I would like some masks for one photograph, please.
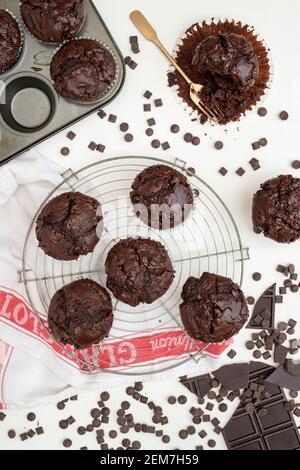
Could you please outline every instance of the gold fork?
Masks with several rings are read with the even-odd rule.
[[[134,10],[136,11],[131,12],[130,17],[131,21],[144,36],[147,39],[155,44],[167,58],[180,74],[188,84],[190,88],[190,98],[201,111],[203,113],[211,120],[218,122],[222,115],[222,113],[219,108],[213,108],[209,109],[205,107],[200,97],[203,86],[199,84],[192,82],[189,78],[181,68],[176,62],[159,40],[156,32],[149,22],[139,10]]]

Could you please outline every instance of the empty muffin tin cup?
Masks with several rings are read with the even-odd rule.
[[[13,76],[5,82],[0,91],[0,100],[1,104],[0,111],[2,118],[9,127],[18,132],[25,133],[35,132],[46,126],[52,119],[55,113],[56,107],[56,96],[51,84],[48,80],[29,73],[21,73]]]

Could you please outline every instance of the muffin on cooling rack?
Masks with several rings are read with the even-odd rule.
[[[61,43],[67,40],[73,39],[79,32],[83,24],[85,17],[85,9],[84,0],[22,0],[20,8],[22,19],[28,31],[35,37],[41,41],[48,43]]]
[[[51,331],[55,338],[65,344],[70,344],[79,349],[83,349],[100,342],[108,335],[113,323],[112,303],[109,293],[97,283],[89,279],[83,279],[72,282],[56,292],[51,301],[48,312],[48,324]]]
[[[174,270],[167,251],[163,245],[156,241],[148,239],[138,238],[130,238],[119,241],[109,252],[105,264],[105,268],[107,276],[107,286],[112,292],[117,299],[132,306],[136,306],[141,303],[145,303],[150,304],[162,296],[169,288],[174,278]]]
[[[243,293],[240,289],[238,285],[228,278],[207,272],[202,274],[200,279],[190,277],[184,285],[181,296],[183,301],[180,307],[180,312],[183,325],[187,332],[193,339],[209,343],[218,343],[228,339],[237,333],[245,323],[248,317],[248,307]]]
[[[252,215],[253,225],[255,233],[262,233],[266,236],[280,243],[290,243],[300,238],[300,179],[289,175],[282,175],[267,181],[261,185],[260,189],[256,192],[253,198]]]
[[[269,86],[270,72],[270,63],[267,49],[262,41],[251,27],[234,20],[219,21],[213,20],[194,24],[186,31],[176,49],[175,58],[179,65],[193,82],[202,84],[201,100],[209,108],[218,108],[220,112],[219,124],[225,124],[232,121],[236,121],[249,110],[257,104]],[[200,114],[201,122],[205,122],[206,118],[192,101],[189,95],[189,86],[176,70],[169,72],[169,86],[173,86],[181,100],[191,110]]]
[[[188,216],[191,212],[193,207],[193,192],[186,177],[171,167],[160,164],[147,168],[137,175],[132,185],[132,190],[130,195],[135,214],[146,224],[153,228],[162,230],[172,228],[182,223]]]
[[[77,39],[64,44],[55,54],[52,59],[50,66],[50,73],[57,93],[65,98],[78,102],[91,102],[95,101],[107,93],[115,81],[116,75],[116,63],[112,54],[106,47],[95,40],[89,39]]]
[[[22,35],[18,23],[14,17],[7,11],[3,9],[0,9],[0,73],[6,71],[15,64],[20,54],[22,46]]]
[[[36,224],[36,235],[39,242],[39,246],[48,255],[58,260],[62,260],[66,261],[78,259],[79,255],[86,255],[93,251],[101,236],[103,219],[101,209],[101,204],[96,199],[78,192],[68,192],[60,195],[49,201],[43,208],[38,216]]]

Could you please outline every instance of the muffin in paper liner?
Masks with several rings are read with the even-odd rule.
[[[2,9],[0,5],[0,11],[2,10],[9,14],[15,21],[17,24],[19,29],[20,37],[20,46],[17,54],[14,60],[9,66],[4,69],[0,70],[0,76],[3,72],[4,73],[11,69],[18,61],[22,52],[23,48],[24,41],[24,37],[21,25],[19,21],[16,17],[10,10],[3,8]]]
[[[198,44],[209,36],[230,33],[237,34],[244,37],[252,46],[254,54],[257,56],[259,65],[258,75],[253,86],[243,89],[243,100],[233,119],[227,119],[225,116],[219,120],[219,124],[227,124],[231,122],[236,122],[248,112],[254,110],[262,101],[265,97],[271,86],[272,81],[273,69],[270,52],[264,41],[253,28],[238,21],[231,19],[219,19],[213,18],[210,20],[206,20],[201,23],[196,23],[189,27],[181,37],[176,46],[173,55],[175,60],[192,81],[205,85],[203,78],[200,73],[196,68],[192,66],[192,58]],[[193,118],[198,118],[202,124],[206,122],[207,118],[192,101],[189,94],[189,86],[177,71],[171,66],[168,72],[168,84],[175,92],[179,103],[190,113]],[[205,102],[204,95],[203,100],[207,107],[209,107],[209,101]],[[221,103],[218,102],[218,106],[222,110]]]
[[[58,42],[44,41],[40,39],[31,32],[26,25],[24,20],[23,17],[21,10],[22,1],[20,2],[18,6],[20,17],[22,21],[22,24],[27,33],[33,38],[43,44],[50,46],[58,46],[63,44],[63,43],[77,38],[77,36],[82,30],[85,24],[87,16],[86,1],[87,0],[83,0],[84,10],[84,17],[80,27],[72,39],[69,39],[65,41]]]
[[[96,103],[104,98],[108,94],[115,84],[118,79],[119,73],[119,69],[116,57],[110,47],[104,42],[94,38],[90,37],[79,37],[68,41],[66,41],[56,48],[52,56],[50,64],[50,72],[52,83],[58,95],[67,100],[78,104],[87,104]],[[89,100],[77,100],[61,95],[57,89],[55,85],[55,81],[52,76],[51,71],[51,65],[53,60],[56,55],[65,45],[75,41],[80,41],[83,40],[91,40],[96,42],[110,53],[114,60],[115,64],[115,75],[112,81],[107,87],[103,93],[99,95],[94,101]]]

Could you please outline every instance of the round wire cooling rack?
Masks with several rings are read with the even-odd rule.
[[[132,156],[110,158],[87,166],[76,172],[69,170],[63,174],[62,183],[55,188],[41,205],[31,223],[25,240],[20,281],[24,283],[32,310],[53,340],[70,359],[77,362],[83,372],[92,373],[99,371],[127,375],[145,375],[164,371],[178,366],[190,360],[197,362],[205,355],[204,351],[209,345],[196,342],[189,338],[182,325],[179,312],[180,296],[183,284],[189,276],[199,277],[205,270],[229,277],[241,286],[243,278],[244,260],[249,259],[248,249],[243,247],[237,226],[230,212],[220,197],[181,160],[177,159],[171,163],[157,158]],[[114,322],[108,338],[86,350],[77,350],[68,345],[63,345],[54,338],[48,328],[46,316],[51,299],[57,290],[76,279],[91,278],[105,287],[106,281],[104,263],[109,250],[118,240],[131,236],[149,237],[160,242],[167,248],[176,272],[174,281],[168,291],[159,299],[150,305],[143,304],[133,308],[113,298]],[[101,201],[104,220],[104,229],[100,240],[92,254],[80,257],[77,261],[62,262],[49,257],[39,248],[35,233],[36,218],[44,206],[51,198],[69,190],[84,193]],[[195,196],[194,210],[185,222],[173,229],[160,231],[148,227],[134,215],[129,195],[134,177],[147,166],[161,163],[168,164],[187,175]]]

